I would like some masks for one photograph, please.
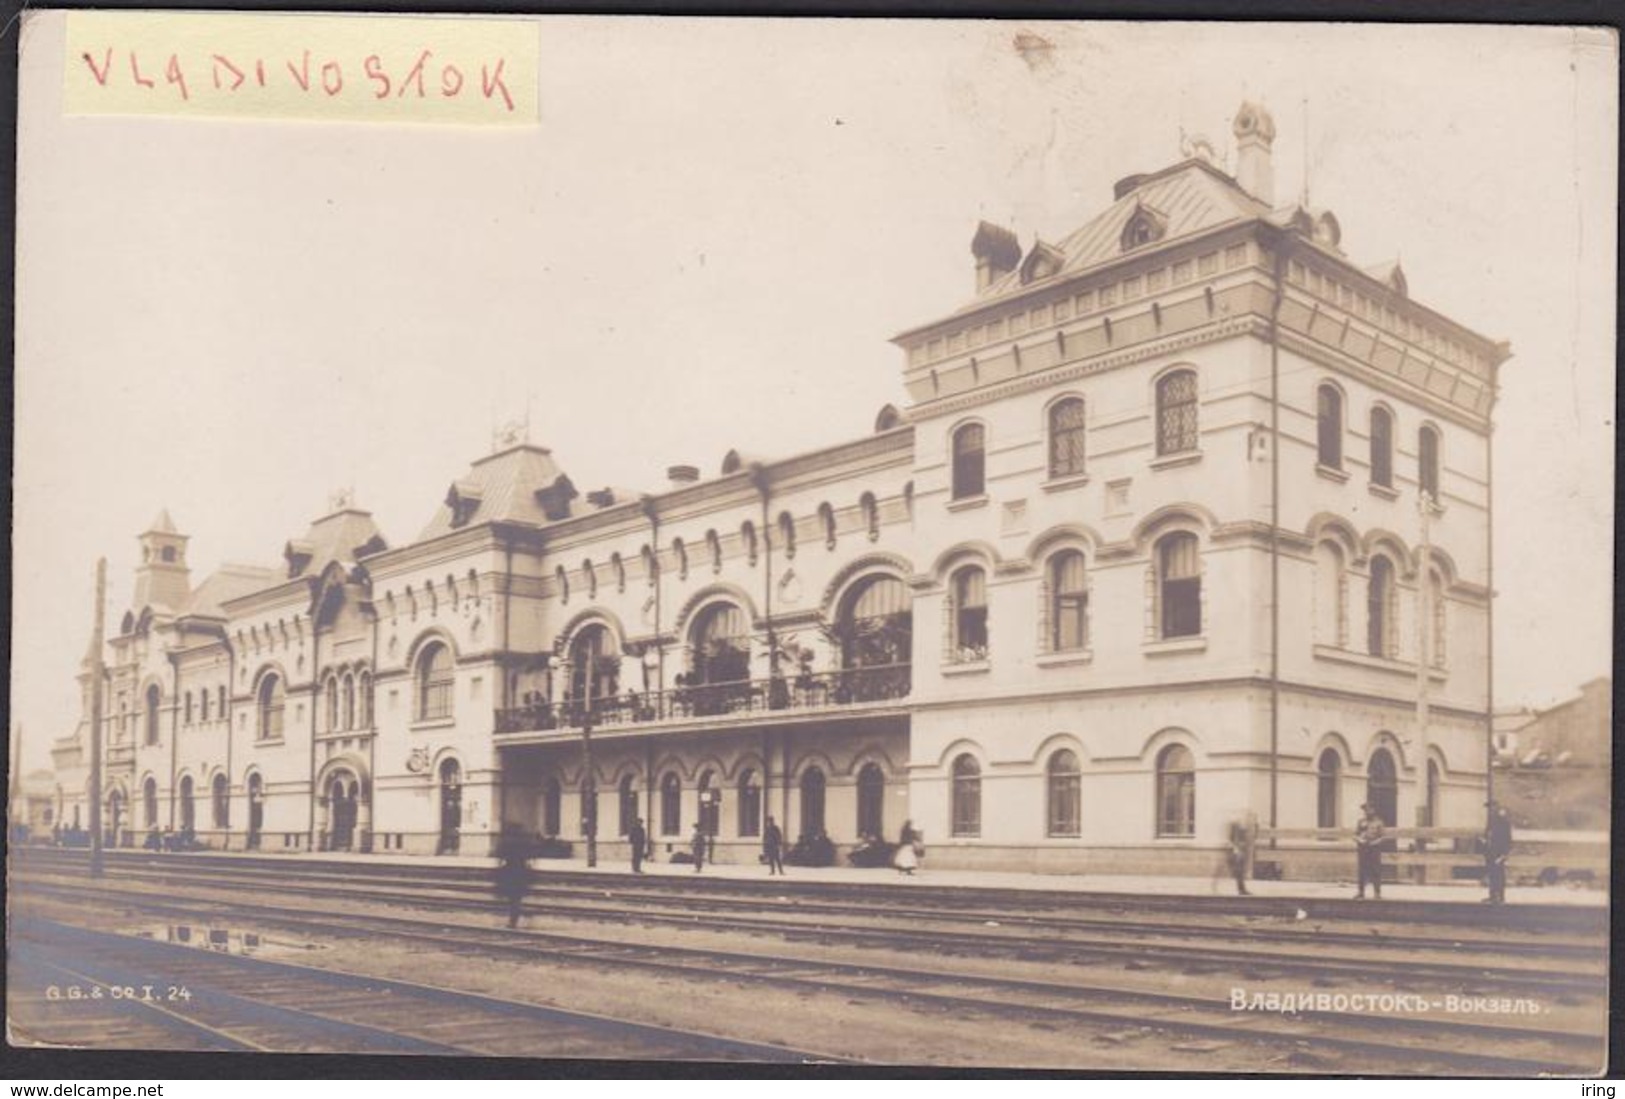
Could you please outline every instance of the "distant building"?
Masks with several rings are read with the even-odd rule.
[[[413,541],[389,545],[366,512],[344,499],[285,546],[277,569],[225,567],[193,587],[182,536],[164,514],[144,534],[134,599],[106,646],[104,822],[118,843],[167,827],[222,848],[488,852],[503,823],[578,844],[592,820],[614,858],[635,815],[660,843],[679,844],[699,822],[723,861],[755,861],[765,814],[776,815],[792,840],[826,834],[840,847],[915,823],[937,867],[1206,870],[1238,816],[1295,829],[1350,826],[1367,799],[1392,823],[1478,826],[1486,777],[1491,408],[1505,348],[1416,301],[1397,263],[1359,266],[1344,251],[1337,217],[1273,197],[1270,115],[1248,103],[1235,115],[1236,176],[1202,154],[1120,181],[1104,210],[1059,242],[1031,241],[984,222],[971,240],[975,294],[962,308],[898,335],[907,404],[881,410],[872,435],[765,462],[728,450],[710,478],[679,464],[661,492],[579,491],[548,450],[512,434],[425,503],[429,521]],[[69,815],[85,808],[93,657],[86,656],[81,726],[53,750]],[[634,446],[638,424],[606,421],[605,431]],[[1419,498],[1437,502],[1426,555]]]
[[[1582,685],[1576,697],[1532,713],[1530,719],[1517,730],[1518,739],[1515,753],[1521,761],[1531,764],[1570,764],[1592,766],[1608,763],[1612,757],[1612,686],[1610,677],[1599,677]]]

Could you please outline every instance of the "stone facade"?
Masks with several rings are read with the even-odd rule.
[[[1249,816],[1284,829],[1349,826],[1368,796],[1397,822],[1475,826],[1481,815],[1488,731],[1490,408],[1505,349],[1413,301],[1398,265],[1355,267],[1331,213],[1271,205],[1201,157],[1120,182],[1114,203],[1067,240],[1021,248],[1010,231],[984,224],[974,238],[976,299],[956,314],[900,334],[908,407],[881,410],[873,436],[770,462],[729,451],[713,478],[679,466],[662,492],[580,491],[546,449],[511,436],[454,482],[417,540],[388,546],[367,514],[343,500],[286,549],[281,570],[228,569],[191,588],[181,538],[164,516],[142,540],[165,568],[107,645],[105,794],[122,843],[167,827],[221,847],[488,852],[504,823],[579,847],[593,815],[604,858],[624,857],[624,824],[642,815],[663,858],[703,825],[722,860],[755,861],[763,817],[776,816],[791,840],[824,832],[839,849],[914,822],[937,864],[1049,870],[1209,868],[1231,820]],[[91,670],[86,657],[86,719],[55,751],[64,790],[84,789]],[[1267,179],[1272,121],[1247,107],[1248,179]]]

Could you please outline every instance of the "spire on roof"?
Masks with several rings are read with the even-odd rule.
[[[147,533],[156,533],[174,535],[179,533],[166,508],[162,508],[158,515],[149,526]]]

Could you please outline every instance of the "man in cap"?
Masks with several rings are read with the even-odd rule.
[[[1381,899],[1381,848],[1384,838],[1384,823],[1369,802],[1361,805],[1362,815],[1356,826],[1355,837],[1357,852],[1358,887],[1354,899],[1364,899],[1366,886],[1369,881],[1375,899]]]

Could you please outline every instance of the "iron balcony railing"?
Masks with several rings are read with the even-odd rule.
[[[657,723],[740,714],[828,710],[907,698],[911,688],[911,666],[905,663],[843,669],[819,673],[801,673],[763,679],[674,687],[663,691],[631,692],[592,700],[591,715],[594,727]],[[522,706],[495,711],[495,732],[501,734],[581,728],[587,715],[581,702],[567,699],[556,702],[538,700]]]

